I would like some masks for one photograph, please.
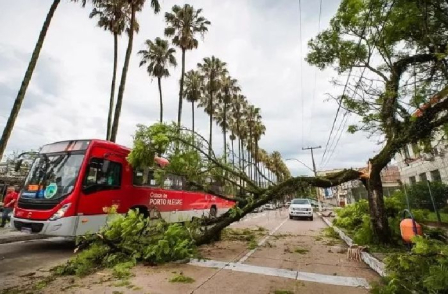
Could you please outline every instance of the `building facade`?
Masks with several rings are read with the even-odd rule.
[[[410,144],[398,153],[396,154],[395,159],[399,168],[402,182],[408,184],[413,184],[417,182],[429,180],[430,181],[440,181],[448,184],[448,141],[441,139],[431,142],[431,146],[425,147],[420,144]]]

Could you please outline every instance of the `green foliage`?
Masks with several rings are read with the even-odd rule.
[[[417,235],[413,240],[414,245],[410,253],[402,254],[393,254],[386,258],[385,261],[388,274],[384,285],[376,285],[372,292],[378,294],[384,294],[401,293],[405,294],[420,293],[426,293],[441,294],[448,293],[448,245],[436,240],[426,239]]]
[[[166,124],[159,123],[153,125],[149,127],[142,125],[137,125],[137,130],[134,136],[133,148],[127,159],[132,166],[136,168],[139,167],[148,167],[154,165],[154,158],[156,154],[164,154],[171,140],[167,134],[171,131],[173,127]]]
[[[174,283],[192,283],[196,281],[193,278],[186,276],[181,273],[181,274],[175,276],[170,279],[169,282]]]
[[[361,245],[372,244],[376,243],[376,239],[373,233],[370,220],[368,202],[363,199],[358,202],[348,205],[345,207],[336,211],[337,217],[333,222],[333,224],[346,230],[352,236],[355,243]],[[394,197],[387,197],[385,200],[385,211],[391,228],[393,241],[394,239],[396,244],[401,240],[399,228],[399,224],[401,220],[401,216],[400,213],[405,207],[400,198]],[[417,212],[419,219],[421,217]]]
[[[332,222],[337,226],[349,230],[353,230],[357,228],[362,225],[363,221],[363,217],[368,213],[368,202],[365,200],[361,200],[353,204],[347,205],[345,208],[336,210],[337,218]]]
[[[97,234],[85,236],[79,241],[79,248],[86,248],[79,252],[76,256],[69,260],[66,264],[55,269],[57,274],[84,276],[89,274],[98,269],[107,267],[113,269],[114,276],[118,278],[125,278],[130,276],[130,268],[140,261],[146,262],[150,264],[158,264],[188,258],[195,254],[194,233],[196,230],[193,225],[182,226],[181,224],[169,224],[161,220],[150,220],[137,212],[130,211],[126,216],[117,216],[113,219]]]

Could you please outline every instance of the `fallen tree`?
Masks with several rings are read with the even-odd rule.
[[[244,171],[227,163],[222,158],[218,158],[213,152],[209,152],[208,141],[199,134],[186,129],[179,130],[176,125],[156,124],[149,127],[140,125],[134,137],[134,147],[128,158],[131,165],[135,168],[146,168],[150,166],[155,169],[156,180],[159,184],[163,183],[166,175],[171,174],[184,177],[187,184],[212,195],[228,200],[232,200],[236,202],[235,206],[217,218],[205,218],[200,220],[200,224],[205,228],[202,233],[195,236],[195,243],[199,245],[215,240],[222,230],[232,223],[239,220],[255,209],[271,201],[280,199],[284,196],[309,187],[329,187],[336,186],[342,183],[363,178],[363,173],[353,170],[346,170],[323,177],[294,177],[286,178],[281,182],[277,183],[269,182],[269,186],[265,188],[248,177]],[[168,166],[162,169],[153,164],[155,154],[164,154],[171,162]],[[222,183],[221,193],[211,186],[211,182]],[[244,193],[237,196],[235,194],[239,187]]]
[[[343,113],[336,135],[345,128],[347,116],[352,114],[359,119],[359,124],[348,126],[348,132],[366,131],[370,136],[380,134],[382,147],[380,151],[368,161],[368,171],[364,183],[368,192],[371,225],[379,242],[388,244],[391,236],[384,207],[382,183],[380,173],[399,151],[407,157],[405,150],[409,144],[422,145],[425,152],[434,152],[431,142],[437,139],[439,132],[448,125],[448,58],[448,38],[446,34],[448,6],[440,1],[420,0],[368,0],[364,1],[344,0],[330,23],[330,27],[309,42],[310,52],[307,57],[307,61],[321,69],[332,68],[340,74],[349,75],[342,83],[336,81],[335,85],[343,87],[343,94],[333,98],[338,102],[338,108],[332,129],[332,134],[339,114]],[[334,150],[330,134],[324,154],[325,159],[331,156]]]

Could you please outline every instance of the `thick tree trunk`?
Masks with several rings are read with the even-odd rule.
[[[110,140],[115,143],[117,135],[123,99],[125,88],[127,74],[129,66],[133,43],[134,26],[135,18],[135,7],[133,4],[131,7],[131,16],[129,32],[128,45],[127,50],[125,55],[125,59],[122,71],[120,84],[117,99],[117,103],[115,109],[114,118]]]
[[[160,100],[160,123],[164,122],[163,121],[163,103],[162,94],[161,79],[162,78],[158,77],[158,84]]]
[[[182,71],[180,81],[179,101],[178,108],[178,126],[180,129],[181,123],[182,110],[183,92],[184,79],[185,71],[185,56],[186,50],[182,48]]]
[[[115,93],[116,75],[117,71],[118,55],[118,34],[114,32],[114,59],[113,72],[113,76],[111,84],[111,88],[109,106],[108,116],[107,123],[107,135],[106,140],[109,140],[110,138],[112,125],[113,115],[114,101]]]
[[[26,92],[34,71],[42,47],[53,16],[61,0],[54,0],[47,15],[41,30],[35,47],[33,52],[27,69],[18,93],[12,108],[11,112],[7,121],[0,140],[0,162],[11,134],[17,117],[24,99]]]
[[[380,172],[381,170],[377,171],[374,167],[370,174],[370,179],[367,180],[367,186],[369,206],[370,218],[373,232],[376,237],[378,242],[385,244],[390,243],[391,237],[390,230],[384,204],[382,182]]]

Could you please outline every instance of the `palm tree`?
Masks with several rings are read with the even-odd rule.
[[[103,1],[94,1],[94,8],[89,16],[91,18],[98,17],[97,25],[107,31],[112,32],[114,39],[114,53],[113,74],[112,78],[109,105],[107,124],[107,130],[106,139],[109,140],[111,132],[115,92],[116,77],[118,58],[118,36],[120,36],[129,24],[126,20],[126,15],[128,15],[130,6],[128,2],[124,0],[103,0]]]
[[[130,6],[130,15],[126,16],[130,18],[130,24],[127,30],[128,34],[128,43],[125,58],[124,64],[122,70],[120,85],[119,87],[112,128],[110,139],[110,141],[115,142],[118,130],[119,122],[124,94],[127,75],[131,55],[132,51],[134,32],[138,27],[138,23],[136,19],[136,12],[140,11],[142,10],[146,0],[126,0]],[[158,13],[160,10],[160,5],[158,0],[151,0],[151,6],[154,11],[154,13]]]
[[[259,151],[259,141],[261,138],[261,136],[265,134],[266,128],[262,123],[261,120],[261,115],[259,115],[257,121],[256,119],[255,124],[253,130],[253,139],[255,147],[254,150],[255,157],[254,155],[256,171],[258,179],[259,184],[261,184],[261,178],[259,174],[258,176],[258,172],[260,169],[259,164],[261,160],[260,155],[261,155]]]
[[[231,103],[232,98],[236,98],[236,93],[241,90],[237,84],[237,80],[232,78],[225,74],[221,77],[221,91],[218,96],[218,100],[221,106],[222,113],[220,116],[221,120],[219,122],[223,130],[224,153],[225,163],[227,160],[227,139],[226,141],[227,136],[228,122],[227,124],[229,104]]]
[[[182,54],[182,69],[180,81],[178,116],[178,126],[180,127],[181,123],[182,105],[185,69],[185,56],[186,50],[192,50],[198,47],[198,40],[195,38],[198,33],[203,37],[208,30],[208,26],[211,24],[208,20],[201,16],[202,9],[195,10],[193,6],[186,4],[182,7],[175,5],[172,8],[172,13],[166,12],[165,17],[167,25],[165,29],[165,35],[168,37],[173,37],[172,42],[175,45],[181,48]]]
[[[214,95],[217,94],[221,87],[220,82],[220,77],[226,73],[227,73],[226,65],[227,64],[214,56],[210,57],[203,58],[203,64],[198,63],[199,71],[203,74],[204,78],[205,86],[205,91],[209,94],[205,96],[208,102],[207,104],[206,111],[208,111],[209,117],[209,127],[210,131],[209,140],[209,155],[211,155],[212,149],[212,128],[213,124],[214,104]]]
[[[24,99],[27,89],[32,77],[42,47],[53,16],[61,0],[54,0],[47,15],[40,32],[37,42],[35,46],[29,63],[16,98],[0,139],[0,161],[2,158],[14,126],[17,117]]]
[[[243,95],[236,95],[235,99],[232,102],[230,106],[231,106],[231,111],[233,124],[232,131],[236,136],[238,136],[239,141],[238,142],[238,150],[239,166],[240,170],[242,169],[241,158],[242,160],[241,150],[242,152],[241,146],[242,148],[242,139],[241,135],[242,131],[241,125],[244,118],[244,111],[247,105],[246,97]]]
[[[183,94],[187,101],[191,102],[192,110],[192,133],[194,139],[195,125],[195,110],[194,103],[201,100],[203,88],[203,78],[198,71],[191,70],[185,74],[185,81],[184,85],[185,89],[184,88]]]
[[[261,120],[260,109],[252,105],[250,105],[247,109],[247,116],[248,136],[249,134],[248,141],[248,155],[252,157],[249,161],[249,172],[251,180],[252,178],[252,174],[253,174],[255,180],[256,174],[256,170],[252,164],[254,162],[250,162],[253,160],[257,150],[255,150],[254,145],[254,129],[257,122]]]
[[[141,50],[137,53],[142,56],[140,63],[140,67],[148,63],[147,70],[149,75],[157,78],[158,82],[159,93],[160,99],[160,123],[164,122],[163,121],[163,103],[162,94],[161,79],[164,77],[169,77],[170,75],[169,71],[167,67],[171,65],[172,66],[177,66],[175,55],[174,57],[175,49],[169,47],[168,41],[162,39],[157,37],[154,42],[150,40],[146,40],[145,44],[147,49],[145,50]]]

